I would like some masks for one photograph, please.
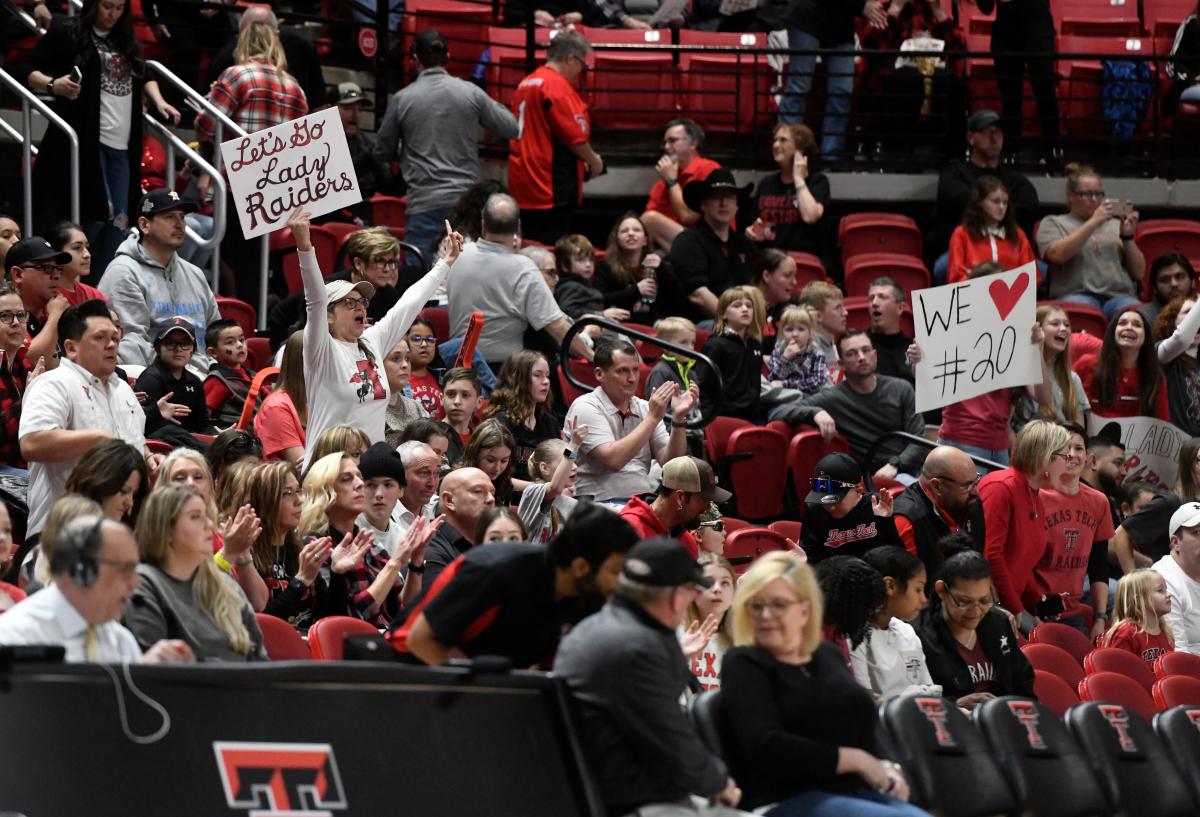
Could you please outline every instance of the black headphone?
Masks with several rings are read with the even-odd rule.
[[[99,568],[95,555],[99,551],[101,544],[101,528],[105,519],[101,515],[88,527],[68,525],[65,529],[59,531],[55,541],[51,543],[50,556],[51,573],[55,575],[66,575],[72,583],[82,588],[90,587],[98,577]]]

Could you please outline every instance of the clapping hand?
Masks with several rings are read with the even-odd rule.
[[[361,563],[374,541],[374,534],[366,529],[360,531],[352,539],[349,533],[344,536],[340,544],[332,550],[330,558],[331,572],[338,574],[344,574],[355,568]]]
[[[256,512],[250,504],[244,504],[237,510],[236,514],[221,526],[220,533],[224,541],[223,549],[227,557],[237,556],[250,550],[263,528]]]
[[[719,627],[720,620],[715,614],[711,614],[703,622],[694,620],[679,640],[681,649],[686,657],[693,659],[699,656]]]
[[[184,404],[179,404],[170,402],[170,398],[174,395],[173,391],[167,393],[157,401],[157,407],[162,418],[177,425],[181,424],[177,417],[186,417],[190,415],[191,411],[190,407]]]
[[[674,399],[672,405],[672,419],[677,424],[683,423],[689,413],[699,400],[699,387],[696,381],[692,380],[687,390]]]
[[[319,570],[331,553],[333,545],[330,537],[320,537],[311,541],[303,546],[299,555],[299,563],[295,577],[307,586],[311,586],[315,580]]]

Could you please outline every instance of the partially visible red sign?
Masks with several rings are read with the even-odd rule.
[[[372,58],[376,55],[378,47],[378,42],[374,28],[362,27],[358,33],[358,46],[363,56],[367,58]]]

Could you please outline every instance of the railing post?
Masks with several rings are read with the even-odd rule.
[[[32,223],[33,211],[32,182],[32,112],[28,99],[22,96],[22,161],[24,221],[23,230],[23,236],[34,236]]]

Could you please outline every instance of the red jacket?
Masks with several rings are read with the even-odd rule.
[[[693,558],[697,558],[699,554],[699,547],[697,541],[689,531],[681,530],[677,536],[672,536],[660,518],[655,515],[650,505],[638,496],[633,496],[619,512],[620,516],[634,528],[641,540],[661,536],[677,539],[689,552]]]
[[[1014,615],[1023,609],[1021,594],[1032,579],[1034,568],[1043,556],[1046,546],[1043,505],[1037,491],[1021,473],[1012,467],[983,476],[978,489],[984,513],[985,546],[983,552],[991,567],[992,579],[1003,606]]]

